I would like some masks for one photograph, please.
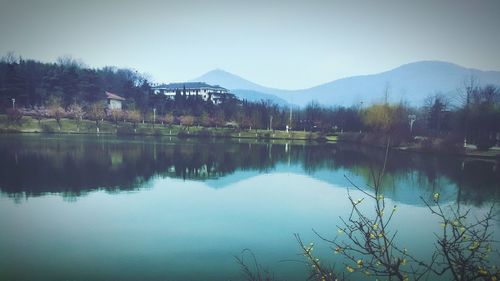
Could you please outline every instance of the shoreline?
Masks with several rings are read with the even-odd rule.
[[[167,125],[157,124],[153,127],[151,123],[139,123],[135,125],[129,122],[120,122],[117,124],[107,121],[100,122],[98,133],[94,121],[86,120],[81,120],[78,126],[74,120],[65,118],[61,119],[61,130],[55,119],[44,119],[39,122],[28,116],[24,116],[20,123],[12,126],[0,117],[0,135],[5,134],[50,134],[73,135],[104,135],[127,136],[148,136],[188,138],[226,138],[243,139],[288,140],[315,141],[325,142],[328,141],[336,141],[336,137],[329,136],[328,138],[317,132],[291,131],[255,129],[243,129],[220,127],[210,127],[192,126],[188,127],[179,125]]]
[[[429,154],[437,154],[445,156],[453,156],[473,159],[486,160],[500,162],[500,147],[495,147],[485,151],[483,151],[468,147],[468,148],[462,150],[456,151],[448,151],[436,148],[428,149],[419,148],[410,146],[392,146],[389,150],[408,153]],[[379,149],[385,149],[385,147],[376,144],[362,143],[353,141],[343,140],[340,137],[337,143],[342,144],[358,145],[363,147],[367,147]]]
[[[380,139],[375,138],[368,141],[362,141],[354,135],[362,135],[358,133],[331,134],[327,135],[316,132],[292,131],[253,129],[222,128],[194,126],[189,127],[178,125],[166,125],[158,124],[153,127],[151,123],[139,123],[135,125],[129,122],[120,122],[116,124],[109,121],[101,121],[100,126],[100,132],[96,130],[95,121],[83,120],[78,124],[72,119],[65,118],[61,119],[61,130],[59,130],[58,125],[55,119],[44,119],[39,122],[28,116],[24,116],[19,124],[13,125],[7,123],[4,116],[0,116],[0,135],[5,134],[48,134],[71,135],[101,135],[118,136],[171,137],[176,137],[180,139],[191,138],[216,138],[262,140],[305,141],[328,143],[343,143],[378,148],[385,148],[380,143]],[[415,143],[402,143],[391,147],[391,150],[415,153],[451,155],[468,158],[491,160],[496,162],[500,161],[500,148],[496,147],[486,151],[482,151],[469,147],[465,149],[448,147],[444,148],[438,146],[422,147]]]

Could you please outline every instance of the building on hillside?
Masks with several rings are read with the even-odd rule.
[[[113,109],[117,109],[121,110],[122,108],[122,102],[126,100],[122,97],[112,93],[106,91],[107,107],[107,108],[111,110]]]
[[[186,82],[182,83],[176,83],[153,85],[152,89],[153,89],[154,94],[158,95],[162,94],[170,99],[174,100],[177,95],[188,97],[193,97],[197,96],[206,101],[210,100],[214,104],[220,104],[223,96],[229,94],[228,90],[218,85],[213,86],[203,82]]]

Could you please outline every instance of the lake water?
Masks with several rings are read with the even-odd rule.
[[[350,209],[347,190],[356,198],[364,197],[348,183],[348,178],[369,192],[370,170],[382,166],[384,151],[339,144],[307,144],[299,142],[261,142],[253,140],[190,140],[170,138],[119,138],[104,136],[2,135],[0,139],[0,280],[243,280],[234,256],[240,256],[243,249],[251,249],[261,264],[282,280],[307,280],[308,272],[293,234],[298,233],[306,243],[316,242],[318,256],[342,269],[341,260],[313,233],[312,229],[329,238],[335,237],[341,216],[346,218]],[[482,215],[492,203],[500,201],[500,168],[496,162],[465,160],[457,157],[391,152],[382,190],[388,205],[398,205],[393,225],[398,231],[398,243],[417,256],[427,257],[433,249],[434,232],[440,232],[439,220],[428,211],[421,199],[432,200],[433,192],[439,192],[445,205],[458,202],[472,209],[473,214]],[[500,227],[496,224],[492,230],[499,240]]]

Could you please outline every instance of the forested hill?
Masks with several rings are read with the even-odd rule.
[[[135,71],[128,69],[119,69],[112,67],[106,67],[99,69],[93,69],[86,67],[81,63],[69,58],[59,59],[58,63],[44,63],[33,60],[9,59],[4,58],[0,62],[0,108],[6,108],[14,97],[16,105],[27,107],[42,105],[51,97],[59,98],[64,107],[74,103],[85,105],[105,99],[105,91],[116,93],[127,99],[128,106],[139,109],[147,107],[149,97],[150,87],[146,79]]]

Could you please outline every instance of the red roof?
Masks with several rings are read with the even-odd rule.
[[[117,95],[106,91],[105,94],[106,92],[107,99],[119,100],[124,101],[125,101],[125,98],[121,97]]]

